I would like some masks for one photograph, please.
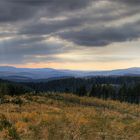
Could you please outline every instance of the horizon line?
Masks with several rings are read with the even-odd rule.
[[[129,69],[140,68],[140,66],[138,67],[132,67],[120,68],[112,69],[104,70],[106,69],[103,70],[99,69],[101,70],[96,70],[92,69],[90,70],[86,69],[88,70],[84,69],[86,70],[74,69],[61,69],[49,67],[38,67],[34,68],[28,67],[21,67],[9,65],[0,65],[0,67],[7,67],[11,68],[24,69],[51,69],[60,70],[64,70],[77,71],[107,71],[120,70]]]

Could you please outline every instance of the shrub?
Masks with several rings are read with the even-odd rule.
[[[8,133],[10,138],[14,140],[20,140],[20,138],[18,134],[16,129],[13,127],[12,127],[8,129]]]
[[[5,116],[6,115],[0,114],[0,129],[1,131],[6,128],[10,128],[12,125],[7,119]]]
[[[20,97],[15,97],[17,98],[13,98],[11,102],[14,104],[16,104],[20,106],[21,106],[23,102]]]

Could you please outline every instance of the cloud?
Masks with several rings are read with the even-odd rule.
[[[47,23],[43,23],[39,22],[29,25],[25,26],[22,28],[21,29],[19,33],[19,34],[34,35],[48,35],[52,33],[54,33],[61,30],[69,29],[75,27],[80,26],[80,24],[82,24],[80,21],[74,22],[74,20],[68,19],[60,21],[59,20],[55,21],[56,20]]]
[[[120,2],[121,4],[121,2],[127,4],[132,5],[130,4],[136,5],[140,4],[140,1],[138,0],[116,0],[116,2]]]
[[[140,26],[140,21],[137,21],[139,22],[128,24],[126,24],[122,26],[114,27],[100,27],[93,29],[91,28],[87,28],[79,31],[75,31],[69,32],[71,31],[60,33],[57,35],[64,39],[71,41],[69,42],[74,42],[76,44],[84,46],[105,46],[115,42],[121,42],[134,40],[139,38],[140,36],[140,31],[139,24]]]
[[[113,43],[124,42],[129,41],[136,40],[140,38],[140,13],[140,0],[105,0],[101,1],[97,0],[0,0],[0,63],[26,63],[27,61],[34,62],[45,61],[43,62],[52,61],[61,61],[54,57],[58,54],[64,54],[70,51],[76,52],[80,52],[84,45],[85,48],[105,47]],[[51,41],[48,39],[53,38]]]
[[[71,14],[66,16],[65,14],[56,18],[52,18],[50,21],[47,17],[42,18],[45,20],[40,20],[35,22],[31,22],[28,26],[24,26],[20,29],[19,34],[32,35],[43,35],[58,36],[61,38],[74,43],[77,45],[86,46],[105,46],[111,43],[117,42],[130,41],[139,38],[139,23],[135,17],[138,13],[138,11],[140,11],[138,7],[130,6],[131,1],[124,1],[126,0],[120,1],[118,0],[114,2],[114,1],[109,0],[111,1],[105,0],[107,1],[102,1],[94,3],[85,9],[80,10],[80,12],[75,12],[75,10],[71,16]],[[129,6],[125,6],[127,2]],[[124,3],[121,6],[120,3]],[[118,22],[118,28],[116,25]],[[133,4],[137,2],[136,0]],[[122,22],[123,24],[120,23]]]
[[[52,16],[56,16],[61,13],[64,12],[69,12],[74,10],[78,10],[79,9],[84,8],[92,2],[92,0],[55,0],[1,0],[0,3],[0,22],[10,22],[15,21],[24,20],[32,18],[36,16],[39,16],[46,15],[50,17]]]
[[[64,52],[68,52],[72,49],[69,47],[65,46],[63,42],[59,41],[55,41],[44,38],[30,37],[31,38],[27,37],[20,38],[14,37],[16,38],[9,39],[5,41],[0,41],[0,62],[3,63],[23,63],[23,62],[28,60],[29,61],[36,61],[37,59],[38,58],[38,62],[39,61],[45,60],[46,62],[48,58],[54,58],[50,56],[55,56],[56,54],[60,54]],[[32,59],[35,58],[36,58],[36,59]],[[40,57],[36,57],[38,56]],[[46,57],[46,60],[45,59]]]

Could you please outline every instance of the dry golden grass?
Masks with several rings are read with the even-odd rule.
[[[74,95],[68,94],[47,94],[38,96],[29,95],[25,95],[17,97],[11,97],[7,96],[5,97],[6,103],[0,105],[0,140],[140,140],[140,109],[139,105],[134,105],[125,103],[121,103],[117,101],[112,101],[110,100],[104,101],[100,99],[85,97],[78,97]]]

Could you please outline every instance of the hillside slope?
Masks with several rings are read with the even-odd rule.
[[[115,101],[108,100],[104,101],[100,99],[85,97],[78,97],[74,95],[66,94],[47,94],[45,95],[36,96],[32,95],[25,95],[16,97],[5,96],[4,102],[0,106],[0,139],[5,139],[12,140],[10,139],[19,140],[80,140],[122,140],[120,139],[129,140],[140,140],[140,109],[139,105],[132,105]]]

